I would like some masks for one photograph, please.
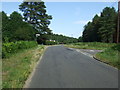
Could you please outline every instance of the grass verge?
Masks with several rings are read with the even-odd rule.
[[[120,44],[116,45],[107,49],[102,52],[96,54],[95,57],[96,58],[103,62],[104,62],[117,68],[120,69]]]
[[[119,59],[120,53],[120,44],[111,43],[107,43],[93,42],[80,42],[82,43],[77,43],[73,44],[65,45],[67,47],[81,49],[90,49],[103,50],[103,52],[97,53],[95,56],[95,58],[110,65],[115,67],[119,69],[120,69],[120,57]]]
[[[2,66],[3,66],[2,71],[3,84],[2,85],[3,88],[22,88],[24,86],[25,82],[27,79],[29,75],[33,69],[39,59],[40,55],[42,54],[44,50],[44,46],[42,46],[38,45],[38,46],[33,48],[24,50],[21,52],[19,52],[13,55],[9,58],[3,59],[2,62],[3,63]]]
[[[76,43],[64,45],[67,47],[81,49],[89,49],[102,50],[109,48],[107,47],[111,47],[117,44],[112,43],[108,43],[94,42],[79,42],[81,43]]]

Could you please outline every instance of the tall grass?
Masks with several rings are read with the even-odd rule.
[[[73,48],[84,49],[92,49],[103,50],[109,48],[107,47],[111,47],[117,44],[113,43],[108,43],[94,42],[79,42],[81,43],[76,43],[65,45],[65,46]]]
[[[34,67],[35,66],[37,61],[38,61],[40,56],[43,52],[44,46],[37,46],[39,47],[35,47],[28,49],[26,49],[21,52],[19,52],[8,58],[4,58],[3,60],[3,64],[2,67],[3,65],[2,71],[3,71],[2,75],[3,81],[3,88],[22,88],[24,86],[25,82],[27,79],[29,75],[32,71]]]
[[[105,62],[113,66],[118,68],[119,70],[120,68],[120,44],[118,44],[112,47],[108,48],[102,52],[98,53],[95,55],[96,57],[97,58],[104,62]]]

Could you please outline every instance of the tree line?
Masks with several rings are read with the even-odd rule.
[[[88,22],[87,25],[84,26],[84,29],[82,37],[80,37],[78,38],[84,42],[101,42],[112,43],[116,43],[116,41],[117,35],[116,37],[117,29],[117,21],[118,13],[113,6],[112,8],[110,7],[105,7],[101,13],[100,16],[96,15],[94,17],[92,20],[92,22]]]
[[[52,19],[52,16],[48,15],[46,12],[46,5],[45,7],[44,2],[23,2],[23,4],[22,2],[20,6],[19,4],[19,9],[23,12],[23,16],[19,13],[15,11],[11,14],[9,15],[11,16],[7,16],[5,12],[4,11],[0,12],[2,13],[2,36],[3,34],[2,38],[3,42],[12,42],[21,40],[25,41],[28,40],[26,41],[32,40],[36,40],[36,34],[38,33],[42,35],[43,34],[47,34],[51,33],[51,31],[48,27],[48,26],[50,23],[50,19]]]
[[[50,40],[54,41],[58,44],[63,44],[76,43],[78,42],[78,39],[76,38],[65,36],[61,34],[60,35],[58,34],[50,33],[52,34],[48,34],[40,35],[42,36],[38,37],[38,40],[37,38],[38,42],[45,44],[47,42],[44,40],[49,40],[50,42]]]
[[[27,41],[31,41],[35,39],[35,34],[36,32],[31,25],[26,22],[23,21],[23,18],[21,14],[15,11],[11,14],[9,15],[11,16],[7,16],[5,12],[4,11],[0,12],[2,13],[2,41],[4,42],[8,42],[21,41],[21,40],[25,41],[29,40]]]
[[[52,20],[52,16],[47,14],[46,11],[46,7],[44,3],[44,2],[40,1],[42,2],[24,2],[20,4],[22,5],[19,5],[19,9],[23,12],[23,15],[22,15],[19,13],[15,11],[10,14],[10,16],[7,16],[7,15],[4,11],[0,12],[1,15],[2,13],[2,40],[3,42],[7,42],[24,41],[31,41],[35,40],[38,41],[39,44],[45,44],[46,40],[54,40],[60,43],[70,43],[77,42],[77,39],[75,38],[65,36],[61,35],[55,34],[52,33],[52,29],[51,31],[49,27],[48,29],[49,23],[50,25],[50,20]],[[40,36],[38,37],[36,37],[36,34],[40,34]]]

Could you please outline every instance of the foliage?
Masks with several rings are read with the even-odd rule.
[[[46,40],[45,45],[54,45],[59,43],[55,41],[52,41]]]
[[[47,38],[49,40],[54,40],[60,43],[61,44],[74,43],[78,42],[78,39],[71,37],[61,35],[55,34],[50,34],[52,35],[48,35]]]
[[[39,34],[41,35],[37,37],[37,40],[38,44],[44,44],[44,46],[47,39],[47,34]]]
[[[32,26],[31,27],[28,23],[24,22],[22,17],[19,13],[15,11],[11,14],[10,13],[10,17],[7,16],[6,13],[2,11],[2,41],[5,42],[10,42],[24,40],[34,40],[35,38],[35,33],[36,33]]]
[[[37,42],[40,44],[46,44],[46,39],[47,41],[47,42],[52,41],[56,41],[56,44],[59,44],[57,43],[62,44],[74,43],[78,42],[78,39],[72,37],[62,36],[64,35],[52,34],[46,34],[42,35],[42,34],[37,38]]]
[[[116,42],[116,34],[115,34],[117,29],[116,26],[117,28],[117,23],[116,21],[117,17],[117,13],[113,7],[112,8],[108,7],[107,7],[102,10],[104,11],[102,11],[100,16],[96,15],[94,17],[92,21],[93,22],[88,22],[88,24],[84,26],[83,36],[81,37],[83,37],[83,41],[86,42],[104,42],[111,43]]]
[[[28,41],[27,40],[29,41],[32,40],[35,40],[35,33],[36,33],[34,29],[33,30],[33,26],[32,28],[28,23],[24,22],[23,21],[23,25],[17,29],[14,33],[15,35],[14,34],[15,40],[19,41],[18,40]]]
[[[102,14],[101,12],[100,23],[101,27],[99,28],[98,32],[100,35],[102,43],[103,42],[108,42],[106,43],[110,42],[113,42],[113,36],[116,30],[117,23],[115,22],[117,17],[116,18],[117,14],[114,8],[112,8],[106,7],[105,9],[104,7]]]
[[[52,18],[53,17],[47,14],[46,13],[46,8],[45,10],[46,6],[45,7],[44,2],[40,1],[42,2],[23,2],[20,6],[19,4],[19,9],[23,12],[24,18],[24,20],[31,24],[31,26],[32,24],[34,28],[39,31],[40,34],[44,34],[52,32],[51,31],[48,27],[49,23],[50,25],[50,21]]]
[[[8,38],[7,38],[9,35],[9,26],[8,28],[9,24],[9,20],[5,12],[3,11],[1,12],[0,12],[2,15],[2,41],[8,41]]]
[[[78,39],[78,42],[82,42],[83,41],[83,37],[80,36]]]
[[[118,44],[114,46],[110,49],[112,49],[120,52],[120,44]]]
[[[35,34],[38,33],[43,34],[47,34],[45,33],[50,34],[51,32],[51,31],[48,27],[49,23],[50,25],[50,21],[52,18],[53,17],[47,14],[46,13],[46,8],[45,10],[46,6],[45,7],[44,2],[23,2],[19,7],[19,8],[23,13],[24,19],[21,14],[15,11],[8,17],[4,11],[0,12],[2,15],[2,37],[3,35],[2,40],[4,42],[9,42],[22,41],[20,40],[25,41],[29,41],[34,40],[36,39]]]
[[[34,41],[19,41],[17,42],[3,43],[2,46],[2,58],[4,58],[8,57],[14,53],[16,53],[21,50],[31,48],[37,46],[37,43]]]

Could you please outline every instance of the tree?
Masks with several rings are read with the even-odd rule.
[[[88,23],[89,24],[85,25],[83,33],[83,41],[88,42],[96,42],[100,41],[99,35],[98,32],[99,26],[100,28],[99,21],[100,17],[97,15],[96,14],[92,20],[92,22],[88,22]]]
[[[84,26],[83,36],[81,37],[83,37],[83,41],[86,42],[91,42],[92,40],[93,27],[92,22],[88,22],[88,24]]]
[[[5,12],[4,11],[0,12],[2,13],[2,41],[5,42],[3,41],[8,41],[9,34],[7,33],[9,33],[9,29],[8,24],[9,24],[9,20]]]
[[[116,16],[117,15],[115,9],[114,8],[106,7],[105,9],[104,7],[102,14],[101,12],[101,17],[100,21],[101,27],[99,28],[99,32],[102,42],[108,42],[106,43],[110,42],[113,42],[113,34],[115,33],[116,29],[116,22],[115,24]]]
[[[16,39],[15,35],[16,37],[15,33],[18,29],[18,28],[23,26],[22,22],[23,24],[23,18],[20,13],[19,13],[15,11],[14,12],[13,11],[11,15],[10,13],[9,21],[9,25],[8,23],[9,27],[8,25],[9,29],[9,34],[10,32],[9,37],[10,40],[8,41],[16,41]],[[13,32],[12,34],[10,33]]]
[[[9,18],[3,11],[2,14],[2,22],[3,26],[2,31],[2,36],[3,42],[10,42],[22,40],[26,41],[27,39],[27,41],[30,40],[35,40],[35,33],[36,33],[32,26],[26,22],[23,21],[23,18],[20,13],[16,12],[15,10],[12,14],[11,13]]]
[[[81,35],[78,39],[78,42],[82,42],[83,40],[82,36]]]
[[[92,37],[94,42],[100,42],[101,40],[99,35],[98,30],[100,27],[100,17],[97,15],[95,15],[92,21],[93,27],[93,33]]]
[[[96,14],[92,20],[92,22],[88,22],[88,24],[84,26],[84,29],[82,37],[83,37],[83,41],[86,42],[105,42],[110,43],[114,42],[116,37],[115,36],[117,25],[116,18],[117,20],[117,13],[114,8],[106,7],[106,9],[105,7],[101,13],[101,16],[100,17],[97,15]]]
[[[19,9],[23,12],[24,18],[24,20],[33,25],[35,29],[39,31],[40,34],[44,34],[52,32],[51,31],[48,27],[49,23],[50,25],[50,21],[52,18],[53,17],[47,14],[46,13],[46,8],[45,10],[46,6],[45,7],[44,2],[40,1],[42,2],[23,2],[19,7]]]
[[[35,40],[35,33],[37,32],[34,31],[32,26],[29,26],[31,25],[25,22],[22,22],[22,26],[17,29],[14,33],[15,36],[14,36],[16,40],[20,40],[27,41]]]

